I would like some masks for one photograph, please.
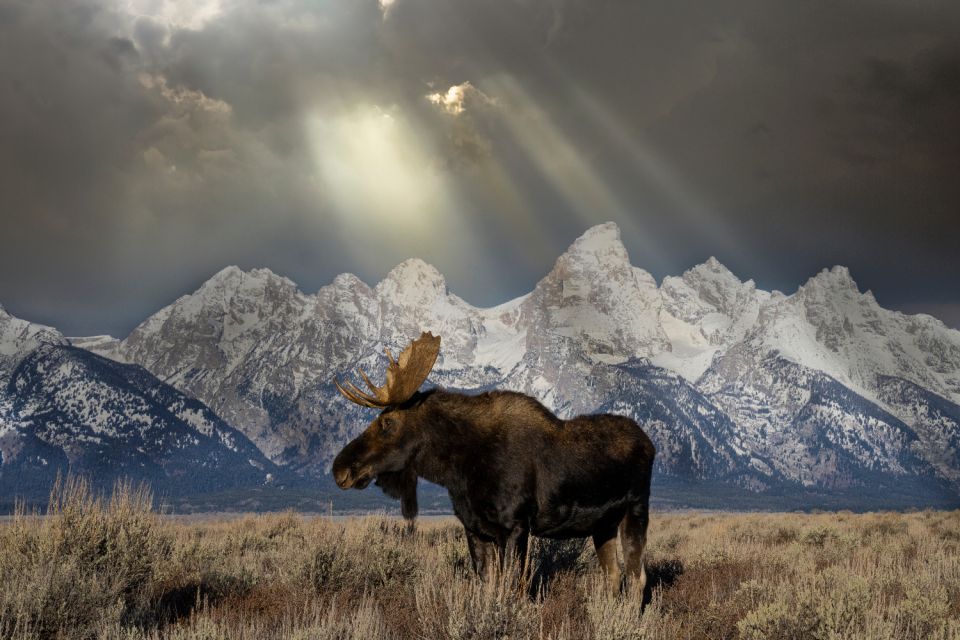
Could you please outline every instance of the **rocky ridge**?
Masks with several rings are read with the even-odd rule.
[[[576,240],[530,293],[492,308],[476,308],[450,292],[441,272],[419,259],[406,260],[373,287],[346,273],[312,295],[266,269],[225,268],[193,292],[152,315],[122,340],[101,336],[69,339],[69,343],[121,363],[138,365],[164,383],[197,400],[253,442],[271,463],[311,476],[324,475],[335,452],[369,420],[371,412],[349,404],[332,387],[334,376],[351,376],[359,365],[376,377],[383,374],[385,346],[397,351],[424,329],[444,336],[443,349],[430,382],[454,389],[512,388],[534,395],[561,415],[607,410],[632,416],[650,431],[658,445],[658,477],[683,481],[717,481],[756,491],[847,491],[905,486],[917,494],[951,499],[960,493],[960,333],[929,316],[903,314],[881,308],[870,292],[861,292],[844,267],[822,271],[790,295],[759,290],[752,280],[742,281],[714,258],[660,283],[630,261],[615,224],[594,226]],[[43,340],[62,345],[68,341],[53,330],[0,317],[0,365],[9,377],[17,361]]]

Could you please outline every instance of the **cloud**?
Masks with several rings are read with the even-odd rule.
[[[226,263],[270,267],[313,289],[348,269],[372,281],[411,254],[436,262],[456,291],[475,303],[491,303],[528,290],[586,224],[616,218],[638,265],[673,274],[713,253],[763,285],[788,289],[825,264],[848,263],[884,299],[905,299],[916,286],[943,292],[957,269],[957,94],[956,3],[932,0],[923,4],[738,0],[731,4],[687,0],[657,5],[606,0],[376,1],[236,0],[0,0],[0,302],[24,316],[64,325],[68,331],[121,331]],[[392,129],[371,117],[379,112],[392,118]],[[407,212],[384,223],[393,204]],[[351,128],[371,134],[365,145]]]
[[[123,13],[134,18],[148,17],[172,30],[181,29],[199,30],[222,14],[224,10],[224,0],[125,0],[122,4]]]
[[[435,119],[443,141],[443,149],[444,165],[455,168],[466,168],[477,164],[491,157],[493,149],[490,134],[490,128],[498,123],[491,121],[499,118],[498,102],[466,81],[459,84],[452,85],[442,92],[432,92],[425,95],[426,102],[434,106],[439,117]]]
[[[468,104],[472,104],[471,113],[477,106],[483,108],[496,106],[496,101],[479,90],[468,81],[457,85],[451,85],[444,93],[436,92],[430,93],[425,96],[428,101],[450,115],[458,116],[467,112]]]

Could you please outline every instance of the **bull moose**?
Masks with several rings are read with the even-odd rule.
[[[633,419],[615,415],[587,415],[561,420],[531,396],[509,391],[493,391],[471,395],[435,389],[419,391],[437,359],[441,338],[425,332],[394,359],[389,350],[385,385],[376,387],[361,369],[360,374],[371,393],[349,382],[334,381],[341,394],[358,405],[382,410],[361,435],[346,445],[333,461],[332,472],[338,487],[364,489],[375,479],[388,495],[401,500],[403,515],[410,520],[417,514],[417,477],[447,488],[456,515],[464,527],[474,569],[481,575],[512,557],[524,568],[529,535],[559,539],[591,536],[603,570],[613,589],[621,588],[622,573],[616,550],[618,530],[627,574],[642,591],[646,581],[643,557],[647,529],[650,486],[655,449],[650,439]]]

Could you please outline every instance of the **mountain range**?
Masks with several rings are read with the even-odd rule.
[[[18,320],[0,309],[0,490],[10,491],[29,483],[44,485],[55,470],[69,466],[105,480],[118,474],[142,477],[175,493],[222,487],[249,487],[291,478],[323,480],[335,453],[372,418],[372,411],[350,404],[336,392],[331,380],[362,367],[376,378],[384,373],[383,348],[399,349],[425,329],[443,336],[441,355],[428,383],[469,392],[503,387],[530,393],[563,417],[600,410],[632,416],[651,434],[658,448],[655,493],[702,506],[727,505],[731,496],[767,496],[773,505],[892,506],[957,505],[960,501],[960,333],[928,315],[906,315],[880,307],[871,292],[861,292],[846,268],[836,267],[816,274],[790,295],[759,290],[752,280],[742,281],[714,258],[659,283],[648,272],[632,265],[615,224],[593,226],[576,240],[530,293],[492,308],[476,308],[450,292],[440,271],[418,259],[405,260],[373,287],[346,273],[311,295],[270,270],[229,267],[145,320],[122,340],[107,336],[67,338],[54,329]]]

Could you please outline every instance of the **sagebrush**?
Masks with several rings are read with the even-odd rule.
[[[286,513],[204,521],[177,520],[152,513],[150,492],[122,484],[107,501],[94,496],[83,482],[70,479],[55,489],[48,514],[41,517],[21,512],[0,527],[0,638],[39,638],[312,639],[675,638],[960,638],[960,512],[785,514],[653,513],[647,558],[650,588],[644,593],[611,594],[606,588],[588,541],[534,541],[529,573],[482,582],[472,574],[460,525],[451,518],[421,520],[413,531],[397,518],[378,516],[337,520]]]

